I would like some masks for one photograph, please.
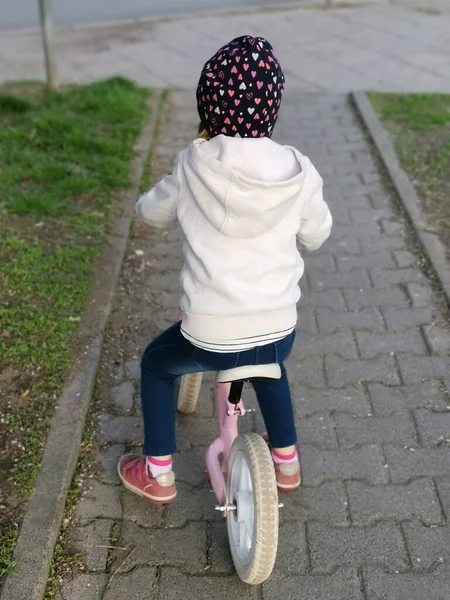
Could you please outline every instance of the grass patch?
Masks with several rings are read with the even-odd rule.
[[[108,379],[110,372],[108,347],[111,343],[110,339],[113,325],[108,323],[105,333],[105,337],[100,366],[93,395],[93,399],[84,429],[82,447],[78,461],[77,470],[68,495],[66,503],[64,517],[56,550],[52,562],[46,590],[43,600],[53,600],[58,597],[61,587],[78,572],[86,571],[82,556],[72,554],[67,542],[74,530],[81,526],[74,517],[84,482],[94,479],[103,480],[98,470],[98,453],[99,449],[96,438],[96,432],[99,415],[104,413],[106,393],[109,389]],[[115,547],[120,537],[120,523],[113,523],[111,528],[109,541],[104,539],[103,543],[109,545],[107,556],[107,571],[109,571],[115,556]],[[163,114],[169,98],[169,91],[162,91],[156,110],[155,140],[160,130]],[[152,151],[150,150],[147,157],[140,187],[141,193],[148,190],[151,184],[152,176]],[[139,383],[134,381],[135,387]]]
[[[393,124],[398,124],[403,126],[412,131],[426,131],[434,127],[450,124],[450,95],[444,94],[409,94],[387,93],[370,93],[369,96],[375,107],[383,119]]]
[[[145,111],[145,92],[127,80],[116,79],[66,91],[49,93],[44,96],[30,95],[24,98],[19,95],[0,94],[0,113],[10,124],[0,129],[0,162],[3,171],[0,181],[0,196],[3,210],[19,214],[56,215],[71,215],[75,218],[80,216],[80,196],[84,198],[83,206],[88,201],[89,210],[104,211],[108,209],[109,191],[129,186],[129,163],[133,142],[140,129]]]
[[[0,581],[13,571],[15,564],[12,557],[18,533],[18,528],[14,525],[9,525],[2,530],[0,540]]]
[[[440,94],[392,94],[370,93],[369,97],[375,109],[392,137],[401,162],[417,189],[430,227],[437,231],[450,253],[450,95]]]
[[[0,547],[0,581],[11,567],[10,559],[15,540],[10,542],[23,508],[23,502],[32,490],[55,400],[61,390],[70,365],[71,344],[86,301],[96,260],[104,246],[109,223],[115,208],[115,192],[131,186],[129,165],[133,155],[133,145],[146,117],[148,91],[125,79],[114,78],[102,82],[47,93],[31,82],[25,85],[11,84],[0,89],[0,261],[2,268],[0,287],[0,387],[4,393],[0,401],[0,506]]]

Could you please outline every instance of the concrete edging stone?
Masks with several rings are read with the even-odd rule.
[[[362,91],[353,91],[351,95],[351,99],[380,157],[389,178],[405,211],[409,221],[423,248],[435,272],[447,302],[450,307],[450,261],[447,257],[446,250],[437,233],[432,231],[422,212],[420,200],[414,186],[409,177],[401,165],[398,156],[390,139],[371,103],[366,93]]]

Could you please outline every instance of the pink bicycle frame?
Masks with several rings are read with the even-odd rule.
[[[232,444],[238,435],[238,428],[237,421],[239,417],[245,415],[245,410],[241,399],[238,405],[231,404],[228,400],[231,384],[229,383],[216,383],[215,392],[217,411],[219,422],[219,436],[207,450],[206,458],[206,462],[213,490],[220,505],[224,506],[228,506],[228,502],[225,477],[228,469],[228,460]]]

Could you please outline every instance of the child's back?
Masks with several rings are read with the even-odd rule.
[[[296,327],[296,305],[300,297],[299,281],[303,273],[304,264],[297,247],[297,240],[310,249],[320,246],[329,234],[331,219],[327,207],[322,198],[322,180],[310,161],[293,148],[281,146],[268,138],[244,138],[219,135],[209,141],[197,139],[180,156],[170,184],[177,189],[166,200],[167,209],[179,222],[184,234],[185,263],[182,274],[183,298],[181,304],[184,314],[182,329],[183,335],[197,346],[216,351],[243,350],[283,338]],[[157,197],[158,187],[140,200],[139,211],[141,217],[155,223],[154,205],[163,202],[165,196]]]

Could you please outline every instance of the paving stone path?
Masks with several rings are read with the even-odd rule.
[[[227,545],[225,522],[216,512],[204,468],[204,450],[217,433],[211,394],[211,377],[206,380],[197,415],[178,419],[178,438],[181,451],[175,459],[180,493],[176,503],[164,509],[152,506],[120,488],[115,470],[117,459],[125,448],[143,441],[137,394],[138,362],[129,355],[118,368],[111,362],[106,368],[113,373],[98,428],[100,478],[91,480],[77,510],[77,525],[72,534],[75,548],[84,554],[87,571],[64,585],[61,600],[147,600],[210,599],[301,600],[448,600],[450,596],[450,414],[448,398],[450,383],[450,333],[445,312],[408,237],[408,228],[384,187],[365,136],[345,95],[309,95],[287,94],[276,135],[286,144],[295,144],[316,163],[326,182],[326,193],[334,218],[333,238],[321,250],[306,257],[306,276],[302,281],[303,296],[299,306],[298,338],[288,365],[300,438],[304,481],[300,492],[286,497],[281,516],[279,555],[272,579],[258,588],[243,585],[234,574]],[[145,247],[144,271],[146,299],[155,309],[133,313],[133,282],[123,280],[119,291],[114,325],[141,333],[137,358],[146,340],[172,320],[176,314],[181,256],[178,231],[153,232],[137,227],[126,265],[136,260],[135,249]],[[174,94],[175,112],[155,154],[167,170],[175,150],[186,143],[196,124],[191,93]],[[243,419],[242,430],[264,431],[260,416]],[[122,306],[131,307],[129,323],[117,323]],[[245,397],[256,405],[250,388]],[[112,555],[108,545],[120,548]]]

